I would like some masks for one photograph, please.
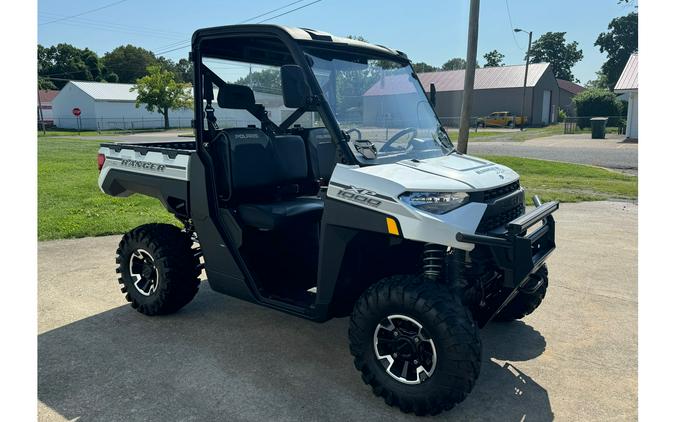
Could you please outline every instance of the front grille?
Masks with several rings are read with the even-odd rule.
[[[520,188],[519,181],[516,181],[511,183],[494,189],[488,190],[483,192],[483,201],[486,202],[492,201],[493,199],[501,197],[506,195],[519,189]]]
[[[481,220],[477,229],[477,232],[487,232],[502,226],[525,213],[525,206],[521,203],[514,207],[505,210],[496,214],[487,216],[487,212]]]

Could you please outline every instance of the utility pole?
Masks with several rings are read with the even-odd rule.
[[[532,31],[527,31],[517,28],[513,32],[527,32],[529,35],[528,43],[528,47],[526,55],[525,72],[523,90],[523,95],[521,111],[521,122],[520,129],[522,132],[524,128],[525,118],[525,109],[526,95],[527,81],[529,64],[529,60],[532,38]]]
[[[479,12],[480,0],[470,0],[470,6],[468,36],[466,65],[464,82],[463,99],[460,120],[460,124],[457,149],[461,154],[467,152],[470,121],[473,99],[473,92],[475,77],[475,70],[477,57],[477,46],[479,22]]]

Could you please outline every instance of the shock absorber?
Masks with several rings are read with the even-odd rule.
[[[424,247],[423,255],[422,259],[423,263],[423,272],[425,277],[432,280],[437,281],[441,280],[445,263],[445,259],[447,247],[442,245],[427,243]]]

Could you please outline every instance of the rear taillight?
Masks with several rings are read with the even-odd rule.
[[[103,166],[105,162],[105,155],[99,153],[97,158],[98,164],[98,168],[99,172],[101,171]]]

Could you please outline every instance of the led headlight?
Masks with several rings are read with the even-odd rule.
[[[402,201],[416,208],[435,214],[444,214],[465,204],[469,199],[469,195],[464,192],[407,192],[399,196]]]

